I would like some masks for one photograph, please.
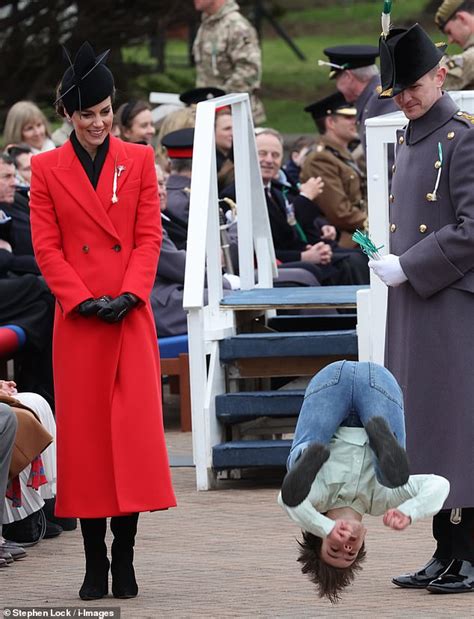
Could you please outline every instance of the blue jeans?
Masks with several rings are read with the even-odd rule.
[[[338,361],[327,366],[315,375],[307,387],[303,404],[299,416],[292,445],[287,464],[289,470],[306,448],[313,443],[328,444],[339,426],[362,427],[374,416],[381,416],[386,420],[400,445],[405,446],[405,429],[402,392],[396,380],[388,370],[381,366],[368,362]]]

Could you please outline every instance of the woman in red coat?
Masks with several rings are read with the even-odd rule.
[[[106,53],[97,58],[89,43],[84,43],[62,80],[59,91],[58,110],[72,122],[74,130],[69,141],[59,148],[32,158],[31,219],[34,246],[38,264],[57,301],[54,332],[54,373],[56,393],[58,474],[56,515],[80,517],[86,558],[86,575],[79,594],[82,599],[98,599],[107,594],[109,562],[105,543],[106,517],[111,517],[112,542],[112,592],[116,598],[136,597],[138,591],[133,568],[133,549],[139,511],[163,510],[175,505],[163,431],[157,343],[149,296],[155,277],[161,241],[161,228],[153,150],[145,146],[125,143],[109,135],[113,120],[112,101],[115,81],[104,63]]]

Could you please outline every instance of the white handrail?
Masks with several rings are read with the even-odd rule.
[[[184,298],[184,308],[189,309],[203,307],[203,297],[207,255],[207,282],[213,307],[220,299],[220,271],[216,251],[218,244],[218,230],[217,179],[215,159],[215,142],[214,129],[216,108],[231,105],[233,121],[236,198],[238,206],[238,250],[241,287],[246,290],[255,287],[255,271],[254,251],[256,255],[259,286],[271,287],[273,277],[277,277],[276,259],[273,245],[269,220],[260,172],[248,93],[228,95],[199,103],[197,107],[194,139],[190,205],[188,232]]]
[[[215,478],[212,468],[212,447],[223,439],[220,425],[215,417],[215,396],[225,391],[225,374],[219,360],[218,340],[235,333],[234,316],[232,311],[219,308],[223,293],[222,280],[215,136],[214,131],[216,107],[232,106],[234,144],[234,164],[236,189],[239,273],[242,288],[271,287],[277,274],[276,261],[260,170],[248,94],[229,94],[197,105],[194,139],[184,296],[184,308],[188,310],[188,329],[193,437],[193,450],[198,490],[206,490],[213,486]],[[207,282],[208,300],[204,307],[205,282]],[[255,280],[255,258],[257,266],[257,284]]]

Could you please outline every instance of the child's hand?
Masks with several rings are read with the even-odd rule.
[[[408,527],[411,523],[411,517],[407,516],[397,509],[393,508],[388,510],[384,515],[383,519],[384,525],[389,527],[395,530],[403,530]]]
[[[356,521],[348,520],[337,519],[335,522],[335,526],[331,532],[328,536],[328,540],[338,543],[346,543],[357,536],[362,528],[362,524]]]

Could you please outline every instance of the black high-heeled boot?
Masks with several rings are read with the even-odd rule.
[[[138,513],[127,516],[119,516],[111,518],[111,529],[114,536],[114,540],[112,544],[112,561],[111,565],[112,579],[112,592],[114,597],[124,599],[135,597],[138,593],[138,586],[135,578],[135,574],[133,564],[135,536],[137,531]]]
[[[82,600],[95,600],[104,597],[108,592],[108,573],[110,564],[107,555],[107,548],[105,543],[106,525],[106,518],[82,519],[81,517],[80,521],[83,538],[86,563],[86,571],[83,583],[79,592],[79,595]]]

